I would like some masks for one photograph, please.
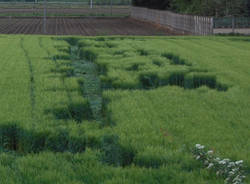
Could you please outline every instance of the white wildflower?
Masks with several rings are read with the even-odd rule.
[[[195,144],[197,145],[194,147],[198,148],[202,145],[198,144]]]
[[[202,146],[199,147],[199,149],[204,149],[206,147],[202,145]]]
[[[206,153],[209,155],[213,154],[213,151],[211,150]]]
[[[230,170],[235,173],[238,173],[239,169],[240,168],[237,168]]]
[[[222,164],[223,165],[227,163],[223,160],[218,162],[220,163],[218,164]]]
[[[228,165],[228,167],[232,167],[236,165],[235,164],[234,162],[230,162]]]
[[[221,160],[218,156],[216,159],[213,159],[218,162]]]
[[[214,165],[213,163],[210,163],[207,168],[208,169],[212,168]]]
[[[200,158],[200,156],[198,156],[197,155],[196,160],[199,160]]]
[[[243,160],[239,160],[241,161],[236,161],[235,164],[238,165],[243,164]]]
[[[204,149],[206,147],[200,144],[196,144],[196,148],[199,149]]]
[[[233,180],[235,183],[235,181],[239,181],[240,179],[238,174]]]
[[[204,165],[209,169],[213,168],[216,172],[216,175],[225,177],[225,184],[243,184],[243,181],[245,177],[245,176],[241,174],[243,173],[242,168],[243,160],[238,160],[240,161],[233,162],[229,159],[222,159],[218,157],[216,159],[215,156],[212,154],[215,153],[211,150],[210,150],[206,152],[205,146],[204,146],[200,144],[196,144],[196,148],[194,158],[196,158],[196,160],[202,160]]]

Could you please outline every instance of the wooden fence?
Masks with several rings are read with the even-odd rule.
[[[186,15],[178,14],[168,11],[156,10],[138,7],[132,7],[131,10],[131,17],[134,18],[142,20],[148,21],[166,26],[180,32],[193,34],[196,35],[209,35],[213,34],[213,18],[211,17],[194,16],[190,15]]]

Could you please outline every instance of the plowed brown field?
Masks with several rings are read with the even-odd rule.
[[[141,21],[136,20],[129,18],[98,18],[94,17],[90,18],[76,18],[58,17],[56,18],[48,18],[46,22],[46,34],[51,35],[82,35],[86,36],[111,35],[142,35],[146,36],[155,35],[177,35],[168,29],[156,25]],[[0,18],[0,34],[44,34],[44,26],[42,17],[38,18]]]

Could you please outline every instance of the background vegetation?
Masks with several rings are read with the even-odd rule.
[[[164,9],[171,10],[177,12],[190,14],[194,14],[210,16],[222,16],[239,15],[250,16],[250,0],[133,0],[133,4],[137,6],[141,6],[151,8],[159,9],[166,10]]]

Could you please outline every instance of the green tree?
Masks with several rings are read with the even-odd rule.
[[[137,6],[160,9],[166,9],[180,13],[191,14],[201,15],[206,16],[214,16],[218,17],[223,16],[230,16],[234,15],[235,16],[250,15],[250,0],[134,0],[133,3]]]

